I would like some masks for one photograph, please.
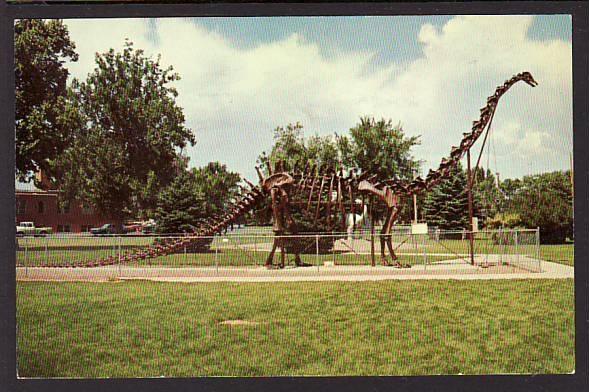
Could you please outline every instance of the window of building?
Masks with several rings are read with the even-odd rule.
[[[43,214],[45,209],[44,203],[43,201],[39,201],[38,204],[38,212],[39,214]]]
[[[61,214],[66,214],[70,212],[70,206],[69,202],[65,201],[64,202],[58,203],[58,213]]]
[[[25,214],[26,212],[26,201],[24,200],[18,200],[17,198],[17,214]]]
[[[57,226],[57,232],[71,232],[71,226],[68,224],[61,224]]]
[[[82,209],[82,213],[86,215],[89,215],[93,213],[93,208],[91,206],[84,204],[83,203],[81,207]]]

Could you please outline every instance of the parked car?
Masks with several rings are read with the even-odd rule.
[[[140,234],[142,231],[142,222],[127,222],[123,227],[123,232],[126,234]]]
[[[44,236],[52,233],[52,227],[36,227],[34,222],[22,222],[16,226],[16,235],[19,236],[29,235],[38,236]]]
[[[149,219],[148,221],[143,222],[142,228],[142,232],[145,234],[150,234],[155,232],[156,227],[156,223],[153,219]]]
[[[96,228],[91,228],[89,232],[93,235],[105,235],[116,234],[120,232],[121,231],[117,229],[116,225],[109,223],[108,223]]]

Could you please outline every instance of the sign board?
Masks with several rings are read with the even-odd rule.
[[[474,232],[478,232],[479,230],[478,221],[478,217],[473,217],[472,220],[472,231]]]
[[[411,234],[428,234],[428,227],[427,223],[412,223],[411,228]]]

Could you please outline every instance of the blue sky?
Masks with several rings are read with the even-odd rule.
[[[255,158],[272,144],[272,128],[299,120],[304,126],[306,135],[344,133],[363,115],[388,118],[401,123],[409,135],[421,135],[422,143],[413,153],[424,162],[424,172],[438,163],[462,137],[494,88],[515,73],[527,70],[533,73],[541,84],[535,89],[517,85],[500,103],[493,130],[492,170],[501,172],[503,178],[567,168],[572,144],[571,20],[568,15],[521,16],[293,17],[263,18],[117,19],[66,20],[80,56],[78,63],[68,65],[74,77],[82,78],[93,69],[93,53],[121,47],[126,37],[151,55],[161,54],[163,63],[173,65],[183,79],[176,84],[180,94],[178,102],[184,109],[188,125],[195,133],[197,144],[187,150],[193,165],[199,166],[215,159],[227,163],[230,168],[255,181]]]

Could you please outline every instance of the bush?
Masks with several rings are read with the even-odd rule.
[[[521,228],[522,224],[519,214],[515,213],[498,213],[493,217],[488,219],[486,223],[486,228],[493,230],[503,228]]]

